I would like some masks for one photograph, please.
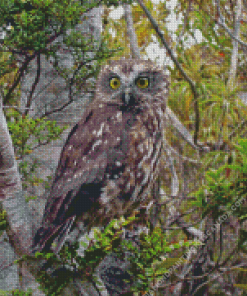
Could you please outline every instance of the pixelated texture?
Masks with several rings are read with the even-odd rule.
[[[82,220],[87,227],[105,225],[115,217],[119,217],[131,209],[135,208],[146,201],[149,192],[158,173],[162,147],[162,134],[164,126],[163,121],[168,90],[168,80],[162,69],[147,61],[122,59],[114,62],[102,69],[97,81],[95,98],[84,113],[82,119],[74,127],[70,133],[63,149],[46,206],[42,223],[35,237],[34,244],[34,250],[49,250],[54,239],[58,238],[56,252],[60,249],[65,238],[76,220]],[[109,82],[112,77],[118,77],[122,83],[118,89],[111,89]],[[148,86],[144,88],[138,87],[137,80],[144,77],[148,79]]]

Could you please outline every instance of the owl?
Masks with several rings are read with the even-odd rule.
[[[135,209],[147,201],[148,194],[159,172],[164,124],[164,115],[169,84],[168,79],[163,70],[149,61],[134,59],[121,59],[103,67],[97,79],[95,97],[84,113],[82,118],[71,131],[63,148],[44,213],[41,225],[34,238],[33,251],[50,250],[54,239],[57,243],[56,252],[60,249],[66,236],[70,232],[77,221],[82,221],[86,227],[99,226],[104,226],[112,219],[126,214],[131,209]]]

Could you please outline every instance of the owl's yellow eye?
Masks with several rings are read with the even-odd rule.
[[[137,79],[136,84],[138,87],[143,89],[148,87],[149,86],[149,82],[148,78],[144,77],[141,77]]]
[[[115,90],[116,89],[118,89],[119,88],[121,83],[119,78],[115,77],[114,77],[110,79],[110,87]]]

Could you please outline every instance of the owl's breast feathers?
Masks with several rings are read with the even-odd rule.
[[[155,112],[162,112],[162,110],[148,110],[136,113],[128,111],[122,112],[116,107],[101,105],[86,111],[81,120],[71,131],[62,151],[60,161],[56,171],[54,180],[46,206],[41,228],[37,233],[35,239],[41,247],[45,247],[46,242],[62,227],[66,228],[68,233],[67,225],[77,217],[87,224],[102,223],[106,216],[110,219],[123,214],[133,204],[144,198],[155,177],[161,152],[162,138],[162,124],[159,117]]]

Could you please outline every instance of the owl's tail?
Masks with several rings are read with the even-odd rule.
[[[57,254],[60,251],[71,228],[75,219],[75,217],[71,217],[62,224],[58,225],[53,225],[53,224],[49,227],[48,228],[40,227],[36,233],[34,237],[32,248],[32,254],[34,254],[37,252],[45,251],[49,251],[51,250]],[[54,244],[56,246],[53,246],[53,242]]]

